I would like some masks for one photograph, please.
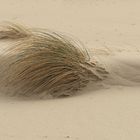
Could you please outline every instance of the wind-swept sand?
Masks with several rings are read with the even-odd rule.
[[[94,58],[108,70],[111,76],[104,82],[102,87],[99,85],[94,87],[90,85],[75,96],[67,98],[42,100],[21,99],[17,99],[10,97],[5,97],[1,94],[0,101],[0,140],[79,140],[119,140],[133,140],[131,139],[140,140],[140,134],[140,65],[140,15],[140,4],[139,0],[80,0],[76,1],[72,0],[69,1],[65,0],[40,0],[15,0],[11,1],[5,0],[0,0],[0,21],[8,20],[25,24],[34,27],[41,27],[59,31],[73,35],[80,39],[89,51],[92,58]],[[0,43],[2,55],[2,47],[6,44]]]

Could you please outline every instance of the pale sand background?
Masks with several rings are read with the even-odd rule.
[[[126,87],[116,86],[110,88],[93,91],[82,90],[84,94],[73,97],[53,100],[19,100],[1,97],[0,100],[0,140],[79,140],[140,140],[140,87]],[[69,33],[79,38],[90,51],[91,55],[95,51],[101,53],[106,53],[103,51],[97,51],[101,49],[106,49],[108,53],[112,53],[117,52],[121,56],[125,55],[124,51],[130,54],[126,56],[133,55],[139,57],[140,45],[140,0],[69,0],[0,0],[0,21],[7,20],[18,22],[34,27],[40,27],[52,29],[63,32]]]

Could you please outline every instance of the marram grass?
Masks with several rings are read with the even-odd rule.
[[[16,24],[10,23],[6,23],[5,25],[1,26],[0,31],[0,40],[12,42],[9,46],[5,51],[0,57],[0,90],[9,94],[16,95],[14,94],[27,96],[36,95],[46,95],[50,94],[54,97],[57,97],[65,95],[73,95],[77,91],[81,89],[87,85],[91,81],[93,81],[93,84],[104,79],[104,77],[107,73],[102,67],[97,66],[96,62],[90,62],[90,57],[86,49],[78,43],[69,37],[50,31],[45,30],[47,29],[34,29],[26,28]]]

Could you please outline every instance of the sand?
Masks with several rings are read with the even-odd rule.
[[[75,96],[68,98],[42,100],[20,99],[0,96],[0,140],[79,140],[125,140],[140,139],[140,85],[139,87],[140,79],[140,38],[139,40],[140,32],[140,16],[139,18],[140,9],[139,8],[140,4],[139,0],[76,0],[78,1],[70,0],[10,0],[12,1],[4,0],[0,0],[0,21],[4,21],[6,20],[21,23],[33,27],[39,27],[46,28],[62,32],[80,39],[89,51],[92,58],[97,60],[101,65],[105,66],[110,73],[110,76],[108,80],[104,81],[104,87],[98,88],[88,87]],[[2,48],[4,44],[0,43],[2,53]]]

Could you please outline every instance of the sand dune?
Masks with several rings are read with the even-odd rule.
[[[40,0],[42,1],[34,0],[14,0],[16,1],[1,0],[0,11],[0,21],[8,20],[20,23],[34,27],[40,27],[60,31],[72,35],[80,39],[88,50],[93,60],[95,59],[109,71],[109,77],[101,85],[91,85],[76,95],[68,98],[41,100],[21,99],[17,99],[13,97],[4,97],[1,92],[0,105],[0,139],[5,140],[68,140],[94,140],[92,139],[101,140],[105,139],[110,140],[125,140],[123,139],[132,140],[132,139],[139,140],[140,138],[140,90],[139,83],[140,85],[140,25],[139,8],[140,4],[139,0],[80,0],[76,1],[72,0],[68,1],[64,0]],[[3,55],[2,50],[6,47],[6,43],[0,42],[0,55]]]

